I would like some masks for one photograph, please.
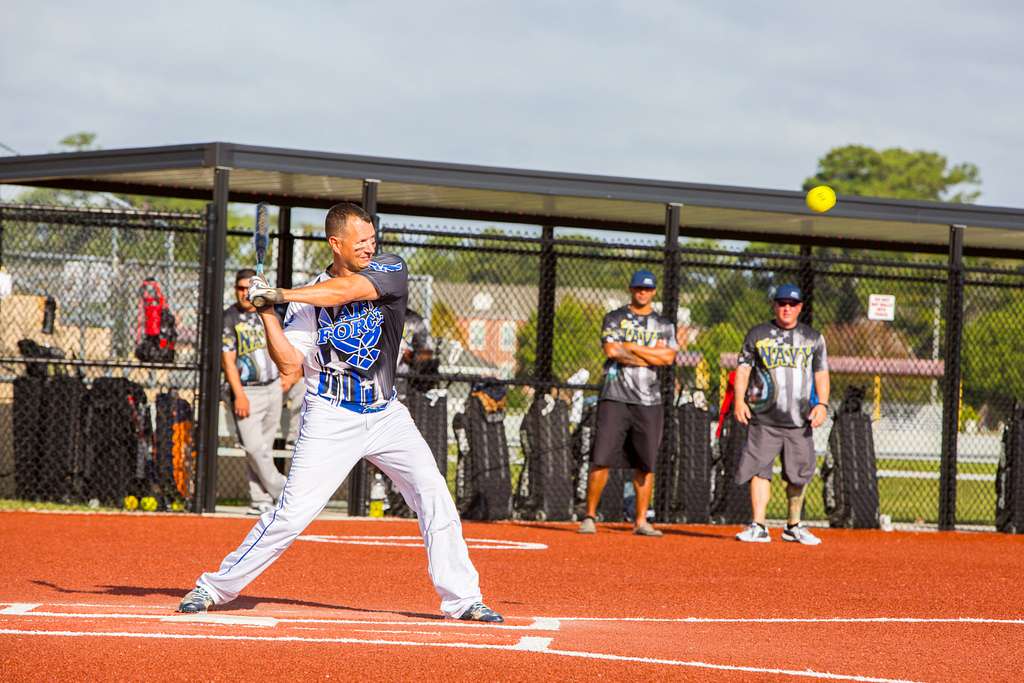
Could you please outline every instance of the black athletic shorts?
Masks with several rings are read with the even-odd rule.
[[[601,400],[598,405],[594,438],[595,444],[591,454],[591,463],[596,466],[615,468],[630,468],[646,472],[654,472],[663,432],[664,410],[662,405],[646,406],[610,400]]]

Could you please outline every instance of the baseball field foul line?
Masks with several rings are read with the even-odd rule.
[[[804,623],[888,623],[929,624],[933,623],[994,624],[1024,625],[1024,618],[992,618],[958,617],[920,618],[912,617],[825,617],[733,618],[690,617],[674,618],[618,617],[551,617],[556,621],[625,622],[664,623],[755,623],[773,624]]]
[[[516,652],[529,652],[559,656],[705,669],[791,676],[806,678],[854,681],[864,683],[915,683],[906,679],[895,679],[802,670],[795,670],[716,664],[705,662],[636,657],[589,652],[547,649],[550,639],[526,636],[515,645],[493,645],[474,643],[429,643],[373,639],[341,638],[316,638],[289,636],[210,635],[159,633],[107,632],[102,633],[90,632],[37,630],[0,629],[0,635],[46,636],[55,637],[99,637],[161,639],[323,643],[489,650]]]

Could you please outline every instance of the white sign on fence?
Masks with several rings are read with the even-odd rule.
[[[893,321],[895,314],[895,303],[896,299],[894,295],[874,294],[869,295],[868,310],[868,319],[872,320]]]

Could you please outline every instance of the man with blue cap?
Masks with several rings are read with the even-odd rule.
[[[655,465],[661,442],[664,416],[657,367],[673,365],[677,352],[675,329],[671,322],[654,311],[652,303],[656,290],[656,276],[648,270],[637,270],[630,280],[630,304],[607,313],[602,324],[603,349],[607,359],[604,367],[605,373],[597,411],[596,426],[587,491],[587,512],[579,528],[580,534],[596,533],[596,511],[611,468],[634,468],[635,506],[635,534],[657,538],[663,534],[646,520],[653,485]]]
[[[751,524],[736,536],[739,541],[766,543],[771,540],[765,524],[775,457],[782,453],[782,478],[787,482],[788,518],[781,540],[816,546],[822,541],[800,522],[805,488],[813,476],[816,463],[812,430],[822,425],[827,417],[830,383],[825,340],[821,334],[799,320],[804,300],[803,292],[797,285],[785,284],[778,287],[773,296],[774,320],[753,327],[747,334],[739,355],[735,381],[734,415],[737,421],[748,426],[748,433],[734,480],[738,486],[749,481],[753,516]]]

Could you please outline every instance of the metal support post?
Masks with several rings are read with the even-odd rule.
[[[681,208],[681,204],[671,203],[666,205],[666,213],[665,254],[663,267],[662,304],[662,315],[670,321],[675,329],[678,322],[680,257],[679,246],[679,239]],[[667,367],[662,377],[662,393],[667,406],[671,406],[674,402],[675,390],[675,365]]]
[[[227,210],[230,172],[228,168],[217,167],[214,172],[214,189],[213,204],[208,206],[206,243],[202,290],[203,322],[201,336],[201,352],[198,441],[199,459],[197,490],[199,498],[199,511],[213,512],[216,507],[218,436],[223,308],[226,246]]]
[[[553,367],[554,328],[557,266],[557,259],[554,248],[554,226],[544,225],[542,231],[540,262],[540,281],[538,291],[537,343],[535,377],[540,390],[547,390],[547,385],[554,381]]]
[[[278,254],[276,286],[284,288],[292,288],[294,237],[291,233],[291,207],[279,207],[278,220]]]
[[[961,356],[962,349],[964,296],[963,245],[965,226],[953,224],[950,228],[947,295],[945,313],[946,326],[945,343],[945,366],[943,390],[943,406],[938,515],[940,530],[952,530],[956,526],[957,464],[961,377],[962,373]]]
[[[377,200],[380,181],[375,179],[366,179],[363,181],[362,196],[362,207],[371,216],[375,230],[375,235],[377,246],[377,251],[380,252],[382,235],[379,216],[377,214]]]
[[[799,284],[804,296],[804,303],[799,321],[809,325],[813,325],[814,285],[815,276],[812,251],[811,245],[804,244],[800,246],[800,263]]]
[[[662,291],[662,315],[671,322],[674,335],[678,322],[680,259],[679,240],[681,204],[669,203],[666,208],[665,253],[663,262]],[[668,366],[660,368],[661,390],[664,414],[662,443],[658,457],[659,471],[667,477],[672,477],[671,473],[676,464],[679,448],[679,433],[675,402],[676,367],[674,363]],[[666,522],[671,514],[670,509],[682,502],[670,499],[668,486],[655,486],[653,506],[660,520]]]
[[[352,469],[349,478],[348,506],[347,511],[349,516],[366,516],[368,512],[368,489],[369,485],[365,460],[360,459]],[[365,211],[370,214],[376,232],[377,252],[381,251],[381,236],[379,216],[377,214],[377,197],[380,180],[367,179],[363,181],[362,196],[362,205]]]

